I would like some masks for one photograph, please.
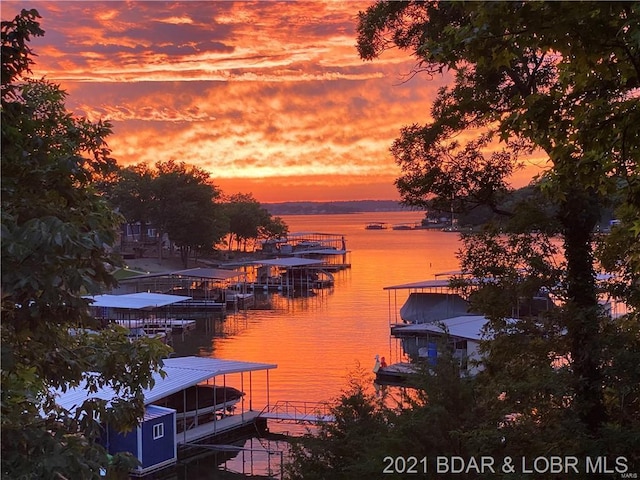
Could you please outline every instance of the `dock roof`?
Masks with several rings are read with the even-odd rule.
[[[314,255],[343,255],[349,252],[343,249],[321,248],[315,249],[301,250],[293,252],[293,256],[300,256],[309,254]]]
[[[305,238],[311,236],[330,238],[344,237],[344,234],[336,233],[327,233],[312,231],[301,231],[299,232],[287,233],[287,239],[298,238]]]
[[[297,257],[288,257],[286,258],[270,259],[260,260],[253,262],[256,264],[265,265],[269,265],[289,268],[323,264],[324,262],[320,260],[316,260]]]
[[[245,275],[243,272],[233,270],[214,268],[206,268],[201,267],[175,271],[171,272],[171,275],[175,275],[196,278],[204,278],[216,280],[224,280]]]
[[[238,277],[245,275],[242,271],[217,268],[210,268],[199,267],[195,268],[144,274],[128,277],[125,279],[120,280],[120,283],[125,283],[131,281],[135,281],[146,278],[169,277],[174,276],[206,279],[215,280],[225,280]]]
[[[447,331],[450,336],[464,339],[480,341],[482,334],[482,329],[488,320],[485,316],[469,315],[461,316],[444,319],[433,323],[411,324],[405,326],[397,327],[394,334],[400,336],[431,333],[442,334]]]
[[[441,288],[447,288],[451,286],[449,280],[424,280],[421,281],[410,283],[391,286],[383,287],[383,290],[390,290],[413,289]]]
[[[277,364],[271,364],[190,356],[165,359],[163,369],[167,373],[164,378],[157,372],[153,374],[155,383],[152,388],[143,390],[145,405],[152,403],[172,394],[212,378],[228,374],[266,370],[277,368]],[[57,404],[71,411],[88,399],[93,398],[110,400],[118,396],[110,387],[106,386],[91,394],[86,388],[80,387],[70,388],[65,392],[57,392]]]
[[[441,335],[446,331],[452,337],[469,340],[478,341],[482,340],[483,328],[488,321],[487,317],[480,315],[462,315],[441,320],[433,323],[411,324],[404,326],[397,326],[394,330],[394,335],[399,336],[410,336],[429,333],[429,332]],[[516,322],[516,319],[507,319],[508,322]]]
[[[131,309],[139,309],[160,307],[191,299],[191,297],[174,295],[144,292],[130,294],[116,295],[107,294],[82,297],[90,300],[93,307],[105,307]]]
[[[437,278],[433,280],[426,280],[410,283],[384,287],[383,290],[417,289],[445,288],[449,288],[456,291],[456,287],[451,287],[450,283],[452,279],[448,278],[440,279]],[[493,278],[476,278],[466,277],[465,280],[473,285],[478,285],[495,281]],[[447,276],[464,275],[464,273],[460,271],[451,271],[449,272],[444,272],[436,274],[436,277],[443,276]]]

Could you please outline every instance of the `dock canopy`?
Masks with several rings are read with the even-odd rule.
[[[425,280],[416,282],[397,285],[383,287],[383,290],[404,290],[421,289],[444,288],[448,288],[450,284],[449,280]]]
[[[244,275],[244,273],[239,271],[225,269],[211,268],[204,268],[200,267],[196,268],[175,271],[171,272],[171,275],[195,278],[218,280],[226,280],[232,278],[236,278]]]
[[[394,330],[394,335],[399,336],[411,336],[431,333],[441,335],[446,332],[452,337],[476,341],[482,340],[482,330],[488,319],[484,316],[474,315],[476,316],[460,316],[449,318],[433,323],[425,324],[427,323],[410,325],[399,327]]]
[[[316,265],[320,265],[324,263],[323,261],[296,257],[290,257],[286,258],[274,259],[259,260],[254,262],[255,264],[262,265],[266,265],[289,268],[309,266]]]
[[[238,277],[245,275],[244,272],[226,269],[197,267],[195,268],[172,271],[168,271],[156,273],[143,274],[129,277],[120,281],[120,283],[147,278],[164,277],[184,277],[204,279],[215,280],[225,280]]]
[[[456,290],[456,288],[451,287],[450,279],[435,279],[433,280],[426,280],[403,284],[383,287],[383,290],[426,290],[445,289]],[[496,280],[489,278],[469,278],[465,279],[473,285],[480,285],[487,283],[493,282]],[[454,274],[457,272],[445,272],[440,274],[436,274],[436,276]]]
[[[324,248],[324,249],[320,248],[318,249],[314,249],[302,250],[293,252],[293,256],[316,255],[345,255],[349,251],[341,249]]]
[[[469,313],[470,306],[467,301],[457,294],[449,293],[412,292],[405,303],[400,310],[400,315],[403,320],[408,323],[429,323],[448,318],[465,315]]]
[[[423,336],[433,334],[442,335],[447,334],[453,338],[463,339],[478,342],[483,338],[483,329],[490,319],[482,315],[465,315],[444,319],[433,323],[413,324],[398,326],[393,329],[393,335],[397,337],[408,337]],[[505,321],[511,324],[515,324],[518,320],[509,318]]]
[[[88,296],[82,297],[91,301],[91,307],[104,307],[130,309],[138,309],[162,307],[168,305],[191,299],[191,297],[185,296],[163,294],[144,292],[130,294],[116,295],[105,294],[101,295]]]
[[[165,359],[162,369],[167,373],[164,378],[157,372],[153,374],[154,384],[152,388],[143,390],[144,402],[147,405],[194,385],[212,378],[229,374],[273,369],[277,368],[277,364],[271,364],[190,356]],[[68,389],[64,392],[56,391],[57,396],[56,403],[67,410],[72,411],[86,400],[93,398],[108,400],[119,397],[110,387],[105,386],[92,393],[82,386]]]

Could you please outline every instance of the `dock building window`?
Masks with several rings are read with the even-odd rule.
[[[162,438],[164,435],[164,423],[160,423],[158,424],[153,425],[153,438],[154,440]]]

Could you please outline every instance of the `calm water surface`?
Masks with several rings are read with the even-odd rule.
[[[270,400],[326,401],[336,397],[345,386],[349,375],[360,365],[368,371],[373,365],[375,354],[390,355],[389,316],[389,294],[383,287],[434,278],[437,273],[457,268],[456,252],[460,245],[456,234],[429,230],[364,230],[366,223],[377,221],[393,224],[419,221],[423,215],[419,212],[386,212],[342,215],[316,215],[282,216],[292,232],[316,232],[342,234],[346,236],[351,268],[335,274],[335,286],[330,289],[319,290],[315,296],[304,298],[286,298],[274,293],[258,303],[269,309],[250,310],[230,314],[209,333],[202,328],[188,335],[183,342],[178,339],[173,344],[179,355],[204,355],[216,358],[275,363],[279,368],[270,372]],[[407,295],[401,291],[398,296]]]
[[[253,309],[227,315],[226,319],[206,328],[201,325],[182,340],[174,339],[174,347],[178,355],[199,355],[225,359],[274,363],[279,366],[270,372],[270,403],[280,400],[317,402],[334,400],[346,387],[349,377],[360,368],[370,374],[375,355],[379,354],[393,360],[396,348],[390,339],[388,322],[390,313],[389,293],[383,287],[435,278],[435,273],[457,269],[456,253],[460,246],[457,234],[427,230],[365,230],[365,224],[376,221],[392,224],[420,222],[422,212],[386,212],[340,215],[282,216],[292,232],[319,232],[345,235],[351,268],[335,274],[334,288],[318,291],[316,296],[304,298],[286,298],[276,294],[266,296],[257,303],[265,309]],[[408,293],[400,290],[397,301],[400,306]]]

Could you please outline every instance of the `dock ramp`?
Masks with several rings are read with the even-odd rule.
[[[260,414],[260,418],[282,422],[285,422],[314,424],[334,422],[335,418],[331,412],[330,404],[318,402],[286,401],[279,401],[272,405],[268,405]]]

